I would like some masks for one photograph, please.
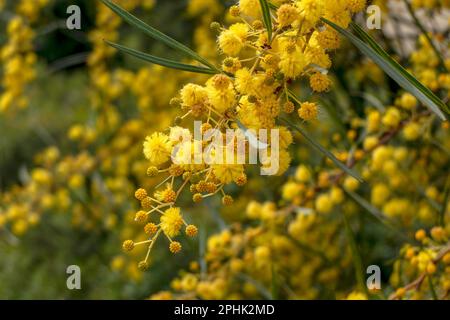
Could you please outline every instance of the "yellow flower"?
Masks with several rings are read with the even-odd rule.
[[[414,122],[409,122],[403,129],[403,134],[406,140],[411,141],[418,139],[420,136],[421,131],[421,127],[418,123]]]
[[[344,180],[344,184],[345,188],[351,191],[355,191],[359,186],[359,181],[354,178],[350,176]]]
[[[303,0],[299,1],[296,1],[296,5],[301,13],[301,18],[298,20],[302,21],[303,20],[311,27],[315,25],[323,14],[324,8],[324,1],[322,0]]]
[[[244,172],[244,168],[243,165],[239,164],[215,164],[217,165],[212,165],[213,172],[216,177],[224,184],[228,184],[239,178]]]
[[[282,28],[290,25],[291,24],[298,18],[299,12],[296,7],[293,6],[288,4],[284,4],[278,8],[277,13],[278,22],[280,27]]]
[[[170,243],[169,248],[170,252],[174,253],[174,254],[179,252],[179,250],[180,252],[182,247],[180,243],[176,241],[174,241]]]
[[[366,0],[347,0],[347,6],[349,10],[353,13],[356,13],[362,11],[366,6]]]
[[[151,165],[156,166],[160,165],[169,160],[172,148],[172,145],[170,141],[168,136],[162,133],[156,132],[151,135],[152,136],[147,136],[144,143],[144,153],[145,157],[149,160]]]
[[[371,201],[373,205],[379,206],[386,202],[390,194],[390,190],[389,189],[385,184],[379,183],[372,188],[371,195]]]
[[[282,197],[287,200],[291,200],[295,198],[300,192],[302,189],[300,185],[298,183],[294,182],[289,182],[285,184],[284,183],[282,190]]]
[[[289,49],[286,51],[282,52],[281,59],[279,63],[279,67],[283,73],[286,77],[294,79],[300,75],[308,64],[307,56],[295,45],[295,49]]]
[[[212,78],[208,81],[207,88],[207,93],[209,101],[214,108],[221,113],[223,113],[230,108],[235,104],[236,94],[232,83],[228,77],[220,75]]]
[[[237,71],[236,74],[235,82],[236,88],[241,94],[250,95],[254,95],[254,88],[252,84],[253,76],[250,71],[246,68],[242,68]]]
[[[333,202],[328,194],[321,194],[316,198],[315,205],[317,212],[322,213],[329,213],[333,208]]]
[[[198,231],[197,227],[194,225],[188,225],[185,230],[186,235],[187,235],[191,237],[193,237],[197,235]]]
[[[161,228],[166,235],[170,237],[174,237],[178,235],[183,224],[183,221],[182,216],[180,212],[180,208],[173,207],[168,209],[164,212],[160,218],[161,226]]]
[[[347,296],[347,300],[367,300],[367,296],[365,294],[358,292],[353,292],[351,293]]]
[[[224,30],[220,35],[218,39],[220,49],[221,49],[224,54],[231,56],[237,56],[240,52],[244,45],[243,40],[233,32],[230,30]]]
[[[336,31],[328,27],[325,30],[318,33],[316,38],[320,46],[324,49],[334,50],[339,48],[340,46],[340,41],[339,36]]]
[[[300,165],[297,169],[295,173],[295,179],[299,181],[300,182],[308,182],[311,178],[311,174],[309,170],[306,166],[302,165]]]
[[[393,107],[391,107],[387,109],[386,113],[383,117],[382,119],[382,123],[386,126],[392,128],[398,126],[399,122],[400,124],[401,118],[400,112],[397,108]]]
[[[323,92],[328,91],[329,88],[331,84],[331,81],[328,76],[319,72],[315,72],[310,78],[310,85],[312,89],[316,92]]]
[[[239,6],[240,10],[243,14],[253,18],[258,18],[262,15],[260,2],[257,0],[240,0],[239,2]]]
[[[304,120],[307,121],[313,120],[317,118],[318,108],[316,104],[314,103],[309,102],[305,102],[304,104],[303,102],[298,110],[299,117]]]
[[[417,100],[412,94],[408,93],[404,93],[401,97],[399,101],[400,106],[405,109],[407,110],[411,110],[415,108],[417,105]]]
[[[168,183],[165,189],[156,191],[155,194],[155,198],[160,201],[167,203],[174,202],[176,197],[176,193],[172,188],[169,183]]]
[[[207,97],[207,94],[206,89],[201,86],[189,83],[182,88],[180,92],[183,107],[184,106],[191,107],[197,104],[202,104],[206,101]]]

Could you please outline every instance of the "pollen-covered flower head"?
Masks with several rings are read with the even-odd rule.
[[[295,6],[288,4],[283,4],[278,8],[277,13],[278,22],[281,28],[288,26],[292,23],[297,19],[299,15],[299,11],[298,10]]]
[[[242,42],[246,42],[244,41],[246,40],[248,35],[249,29],[248,25],[244,23],[235,23],[229,27],[229,30],[233,33],[239,38],[240,38]]]
[[[277,150],[279,152],[274,151],[269,147],[266,153],[261,154],[261,160],[262,168],[265,170],[266,174],[280,176],[286,172],[289,168],[292,159],[288,151],[284,149]]]
[[[253,76],[249,69],[244,67],[245,68],[239,69],[236,73],[235,82],[236,88],[241,94],[250,95],[254,95],[255,91],[254,89],[255,89],[252,83]]]
[[[366,7],[367,1],[365,0],[347,0],[347,6],[349,10],[353,13],[356,13],[362,11]]]
[[[182,103],[183,106],[187,107],[191,107],[198,104],[202,104],[206,101],[207,97],[207,93],[205,88],[199,85],[189,83],[182,88],[180,92]]]
[[[167,184],[165,189],[159,190],[154,193],[156,199],[163,202],[168,203],[174,202],[176,197],[176,193],[173,189],[170,184]]]
[[[351,13],[348,9],[348,0],[336,0],[332,1],[327,1],[325,9],[324,17],[329,20],[342,27],[343,28],[347,28],[351,20]]]
[[[300,0],[295,2],[299,12],[300,16],[299,21],[303,21],[303,23],[306,23],[308,27],[312,27],[318,22],[320,18],[323,14],[325,7],[325,0]]]
[[[192,137],[190,130],[179,126],[174,126],[176,127],[171,127],[170,130],[169,137],[170,141],[174,143],[186,141],[190,141]]]
[[[156,166],[160,165],[164,163],[169,160],[172,148],[172,144],[170,141],[168,136],[164,134],[159,132],[154,132],[151,136],[147,136],[144,142],[144,155],[149,161],[151,165]]]
[[[241,38],[235,33],[230,30],[224,30],[220,35],[218,39],[219,46],[223,53],[229,56],[233,57],[239,55],[239,54],[242,49],[244,45],[244,44]]]
[[[239,7],[241,12],[245,15],[252,18],[259,18],[262,14],[261,7],[259,1],[260,0],[240,0],[239,3]]]
[[[232,182],[241,176],[244,172],[244,168],[242,164],[217,164],[212,166],[213,172],[215,176],[216,176],[218,180],[225,184],[231,183]]]
[[[170,237],[174,237],[178,235],[180,232],[180,230],[183,225],[183,219],[179,208],[175,207],[173,207],[168,209],[161,215],[160,220],[161,224],[161,228],[166,235]]]
[[[305,54],[300,47],[296,43],[290,42],[283,43],[281,57],[279,64],[279,67],[282,73],[288,78],[294,79],[301,75],[305,68],[309,63]]]
[[[303,102],[298,110],[299,117],[304,120],[307,121],[313,120],[317,118],[318,108],[316,104],[311,102]]]
[[[319,72],[315,72],[310,78],[310,85],[312,89],[316,92],[323,92],[328,90],[331,84],[331,81],[327,75]]]
[[[223,75],[216,75],[208,80],[207,85],[208,102],[220,113],[224,113],[228,109],[232,107],[235,103],[236,97],[236,93],[234,87],[232,83],[227,76]]]

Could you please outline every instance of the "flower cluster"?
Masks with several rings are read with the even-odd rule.
[[[288,128],[277,124],[278,116],[291,113],[298,107],[298,116],[305,121],[316,120],[318,109],[316,102],[300,101],[291,91],[291,84],[296,80],[307,78],[314,93],[328,91],[331,84],[327,72],[331,65],[329,53],[341,46],[337,32],[324,24],[320,18],[327,19],[345,28],[349,25],[352,15],[364,9],[366,1],[281,1],[274,14],[273,30],[269,30],[262,21],[262,13],[259,1],[245,0],[228,10],[234,21],[227,29],[216,22],[211,23],[211,28],[219,33],[217,40],[219,51],[222,57],[222,72],[207,79],[204,85],[188,83],[180,90],[179,95],[171,100],[171,104],[184,112],[176,121],[176,126],[171,127],[168,133],[156,132],[146,138],[144,145],[144,153],[149,162],[148,176],[165,176],[161,183],[162,187],[149,196],[139,188],[136,195],[146,215],[155,212],[161,213],[160,222],[156,226],[172,241],[171,237],[165,232],[163,219],[166,214],[162,209],[168,206],[172,208],[184,188],[191,190],[193,202],[197,203],[209,197],[221,193],[223,205],[231,205],[234,199],[225,192],[225,187],[232,184],[243,186],[247,181],[246,166],[235,161],[225,162],[220,160],[211,165],[204,159],[208,156],[202,145],[212,138],[201,141],[194,138],[186,122],[190,119],[202,121],[201,134],[207,134],[211,129],[219,132],[219,140],[226,140],[225,131],[229,129],[245,128],[254,130],[275,128],[279,130],[279,165],[275,175],[282,175],[289,167],[291,160],[288,148],[294,139]],[[226,158],[230,148],[225,148],[218,156],[217,150],[210,156]],[[149,241],[149,250],[159,235],[158,231]],[[263,157],[261,167],[268,167],[268,159]],[[194,163],[182,161],[186,159],[202,159]],[[266,156],[275,152],[268,146]],[[246,146],[252,142],[244,138]],[[246,150],[245,158],[249,156]]]
[[[416,98],[409,93],[400,91],[392,99],[374,106],[374,100],[366,101],[362,118],[352,112],[337,121],[341,130],[330,130],[322,126],[315,130],[330,137],[328,145],[336,156],[350,167],[359,169],[366,183],[361,184],[355,179],[325,165],[314,165],[307,150],[298,150],[300,163],[281,188],[281,203],[250,201],[239,221],[226,230],[209,236],[206,255],[199,262],[207,264],[201,270],[198,261],[191,263],[189,271],[183,271],[171,283],[172,291],[163,291],[151,296],[152,299],[222,299],[273,298],[309,299],[327,296],[327,288],[332,288],[335,298],[366,299],[372,297],[396,299],[447,299],[449,292],[450,253],[449,240],[450,227],[448,193],[450,181],[447,174],[440,176],[448,165],[448,122],[436,123],[434,115],[424,110]],[[370,229],[369,220],[362,218],[366,213],[386,229],[387,237],[394,236],[404,243],[394,264],[388,288],[368,290],[364,282],[351,291],[338,289],[340,280],[345,281],[345,269],[354,267],[356,273],[363,272],[354,261],[372,256],[372,252],[352,250],[352,230]],[[435,91],[446,97],[450,93],[446,80],[448,73],[443,69],[438,69],[439,59],[427,38],[422,34],[419,39],[417,50],[413,51],[409,57],[411,69],[417,77]],[[382,87],[386,86],[385,77],[373,63],[365,61],[346,70],[346,74],[357,80],[352,87],[367,85],[368,77]],[[382,248],[385,239],[376,238],[377,246]],[[276,282],[278,296],[273,296],[273,286]],[[445,59],[444,66],[450,61]]]
[[[25,93],[28,85],[36,76],[35,66],[37,57],[34,51],[34,47],[33,42],[35,35],[31,25],[36,19],[43,8],[48,4],[49,0],[39,0],[32,3],[30,1],[22,0],[17,2],[14,15],[8,22],[6,29],[7,41],[0,50],[0,61],[3,67],[3,73],[1,83],[3,89],[0,95],[0,112],[4,112],[9,109],[24,108],[28,106],[29,102]]]

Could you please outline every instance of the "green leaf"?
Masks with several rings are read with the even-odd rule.
[[[184,53],[184,54],[208,67],[217,71],[216,73],[219,73],[219,70],[212,64],[192,50],[186,46],[182,44],[170,37],[156,29],[148,25],[144,22],[122,8],[116,4],[109,0],[101,0],[104,4],[131,25],[139,29],[152,38],[165,44],[172,48],[180,51]]]
[[[431,290],[433,300],[439,300],[439,299],[437,295],[435,287],[433,283],[433,280],[431,275],[429,275],[427,276],[428,280],[428,283],[430,288],[430,292]]]
[[[383,225],[390,230],[396,235],[406,241],[411,243],[410,239],[399,230],[387,220],[383,212],[382,212],[373,206],[367,201],[356,193],[353,192],[343,187],[344,192],[358,204],[369,213],[374,217]]]
[[[424,27],[415,13],[415,12],[412,5],[409,1],[405,0],[403,0],[403,2],[407,8],[414,22],[421,32],[433,50],[435,54],[439,61],[441,69],[445,72],[446,72],[450,71],[446,68],[445,62],[440,52],[429,35],[427,31]]]
[[[310,246],[310,244],[306,244],[302,242],[288,234],[286,234],[286,238],[287,236],[298,248],[302,250],[309,256],[316,256],[320,257],[327,266],[329,266],[333,265],[333,262],[329,260],[327,256],[321,251],[315,249]]]
[[[121,51],[144,61],[159,65],[166,67],[190,72],[208,74],[216,74],[216,71],[208,68],[180,63],[175,61],[155,56],[148,54],[114,43],[105,40],[106,43],[120,51]]]
[[[271,2],[269,2],[268,5],[270,9],[276,10],[280,7],[278,5],[274,4]]]
[[[344,188],[345,193],[351,197],[357,203],[371,214],[377,219],[383,223],[385,223],[383,213],[373,206],[363,198],[361,197],[357,194],[351,191]]]
[[[319,103],[326,109],[326,111],[333,122],[336,126],[340,133],[344,136],[346,135],[346,130],[345,126],[342,121],[342,114],[339,114],[335,107],[328,101],[324,99],[320,98],[318,98]]]
[[[267,0],[259,0],[261,6],[264,24],[266,28],[267,29],[269,42],[271,41],[272,37],[272,23],[271,19],[270,8],[268,3]]]
[[[272,279],[271,284],[271,293],[272,299],[276,299],[275,300],[279,299],[279,287],[278,276],[276,272],[276,270],[275,263],[272,263],[271,268]]]
[[[280,118],[280,120],[284,122],[297,131],[313,146],[317,149],[327,157],[337,166],[345,172],[356,179],[360,182],[363,182],[363,179],[355,172],[340,161],[329,151],[326,149],[312,138],[304,129],[299,126],[293,124],[289,121],[286,119]]]
[[[365,273],[363,266],[362,258],[359,252],[356,241],[355,236],[350,226],[350,224],[344,212],[342,214],[343,218],[347,237],[352,254],[353,262],[355,270],[355,275],[356,279],[361,291],[363,291],[368,298],[370,296],[369,291],[364,280]]]
[[[444,226],[445,215],[447,210],[448,203],[450,196],[450,180],[447,176],[447,180],[444,191],[444,197],[441,209],[439,212],[439,216],[438,223],[440,226]]]
[[[398,63],[388,55],[384,49],[379,46],[372,37],[365,32],[362,28],[351,22],[351,26],[358,36],[358,37],[330,21],[322,17],[322,21],[330,26],[347,38],[363,53],[373,60],[379,67],[404,89],[412,94],[433,112],[442,120],[450,119],[450,108],[443,102],[429,89],[421,83]]]

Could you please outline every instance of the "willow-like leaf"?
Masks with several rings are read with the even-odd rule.
[[[346,129],[342,121],[342,115],[337,112],[335,107],[330,104],[327,100],[320,98],[318,100],[322,106],[326,109],[326,111],[333,122],[336,126],[340,133],[344,136],[346,135]]]
[[[271,41],[272,37],[272,23],[271,19],[270,8],[268,3],[267,0],[259,0],[261,6],[264,24],[266,28],[267,29],[269,42]]]
[[[281,118],[280,120],[284,122],[291,127],[297,131],[313,146],[332,161],[333,163],[345,172],[356,179],[360,182],[363,182],[363,180],[355,171],[348,167],[340,161],[329,151],[317,142],[302,128],[290,122],[289,120]]]
[[[364,280],[365,272],[364,273],[362,258],[358,249],[354,233],[350,226],[350,224],[345,214],[346,213],[342,213],[343,218],[347,237],[349,244],[350,249],[352,253],[352,260],[354,265],[355,271],[355,275],[358,284],[361,290],[365,293],[368,298],[369,296],[369,291]]]
[[[388,53],[366,32],[359,26],[355,23],[351,23],[352,28],[358,33],[363,40],[370,44],[371,47],[378,52],[392,65],[393,69],[398,71],[402,75],[409,81],[411,82],[413,87],[411,89],[405,88],[404,89],[413,93],[415,87],[419,90],[418,95],[416,95],[417,98],[430,108],[434,108],[438,111],[443,111],[443,119],[446,117],[450,119],[450,107],[447,105],[428,88],[424,85],[416,78],[398,63],[396,60],[392,59]],[[428,105],[420,99],[421,94],[425,95],[425,96],[434,103]]]
[[[444,192],[444,196],[443,203],[439,212],[438,224],[441,226],[444,226],[445,215],[447,210],[448,204],[448,202],[450,198],[450,179],[448,176],[447,178],[447,182],[445,186]]]
[[[280,7],[278,5],[274,4],[271,2],[269,2],[268,5],[270,9],[276,10]]]
[[[272,278],[271,285],[271,293],[272,299],[276,299],[275,300],[279,299],[279,281],[277,273],[276,274],[275,262],[272,262],[271,269],[271,274]]]
[[[216,71],[208,68],[180,63],[175,61],[155,56],[141,52],[137,50],[133,49],[114,43],[108,41],[104,41],[108,44],[118,50],[142,60],[155,64],[174,69],[191,72],[197,73],[210,74],[216,74]]]
[[[384,226],[390,230],[396,235],[406,241],[411,243],[411,241],[403,232],[399,230],[386,219],[384,213],[379,210],[373,206],[367,201],[356,193],[353,192],[344,188],[344,192],[358,204],[369,213]]]
[[[163,33],[147,24],[127,11],[122,8],[116,4],[109,0],[101,0],[105,5],[131,25],[139,29],[152,38],[163,43],[176,50],[180,51],[191,58],[216,71],[219,72],[216,67],[205,59],[189,48]]]
[[[407,71],[397,62],[388,55],[384,49],[379,46],[372,37],[356,24],[351,23],[351,26],[358,36],[355,35],[326,19],[322,18],[323,22],[329,25],[348,39],[364,54],[370,58],[388,75],[404,89],[412,94],[425,105],[441,119],[444,121],[448,118],[450,119],[450,112],[449,107],[436,96],[431,90],[426,87]]]

